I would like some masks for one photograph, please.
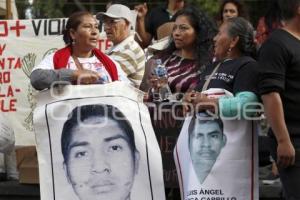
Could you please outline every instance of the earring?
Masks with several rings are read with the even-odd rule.
[[[229,56],[232,50],[231,46],[227,51],[227,56]]]
[[[76,42],[75,39],[72,39],[72,45],[75,45]]]

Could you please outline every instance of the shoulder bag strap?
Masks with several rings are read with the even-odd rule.
[[[206,90],[207,90],[207,88],[213,76],[216,72],[222,63],[221,61],[214,69],[211,74],[210,74],[208,78],[205,82],[202,88],[202,92]]]
[[[78,70],[83,70],[84,69],[82,65],[79,61],[77,57],[72,55],[72,57]]]

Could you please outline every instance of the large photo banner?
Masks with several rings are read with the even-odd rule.
[[[0,20],[0,112],[8,113],[13,128],[15,133],[16,141],[16,145],[35,145],[32,122],[32,113],[36,103],[33,97],[35,93],[34,89],[30,85],[29,77],[32,69],[36,65],[47,55],[59,48],[64,47],[64,43],[61,35],[67,21],[67,18],[59,18],[55,19],[45,19],[23,20]],[[111,42],[107,40],[104,31],[100,33],[99,48],[103,51],[111,46]]]
[[[255,121],[241,120],[230,120],[217,117],[205,112],[202,112],[192,116],[187,117],[184,123],[174,150],[174,157],[178,175],[179,183],[183,200],[194,200],[198,199],[205,200],[217,199],[236,200],[253,200],[258,199],[258,162],[257,141],[258,139]]]
[[[38,96],[38,103],[34,115],[34,126],[36,134],[37,148],[39,164],[41,199],[46,200],[58,199],[71,200],[79,199],[84,200],[106,199],[113,200],[165,200],[161,154],[151,123],[150,117],[147,108],[142,102],[143,93],[121,82],[114,82],[109,84],[90,86],[69,86],[41,92]]]

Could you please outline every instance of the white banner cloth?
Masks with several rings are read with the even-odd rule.
[[[184,200],[258,200],[258,151],[257,143],[258,138],[255,121],[239,120],[227,120],[223,119],[213,120],[208,118],[207,114],[201,113],[194,117],[187,117],[185,121],[178,139],[174,152],[175,163],[177,169],[182,198]],[[220,89],[217,89],[215,94],[209,95],[216,97],[216,93],[220,98]],[[228,94],[226,90],[223,95]]]
[[[41,200],[48,200],[53,199],[62,200],[89,199],[94,200],[98,199],[109,200],[164,200],[165,198],[162,169],[161,153],[153,130],[147,108],[142,102],[143,93],[121,82],[114,82],[105,85],[83,86],[67,86],[53,90],[43,91],[38,95],[38,103],[34,113],[34,127],[36,134],[37,149],[39,165]],[[109,118],[109,108],[114,108],[117,118],[123,115],[123,119]],[[106,115],[101,117],[99,113],[104,108]],[[73,117],[78,121],[70,123]],[[133,130],[133,134],[129,133],[128,129]]]

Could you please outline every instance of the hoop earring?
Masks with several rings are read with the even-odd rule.
[[[75,39],[72,39],[72,43],[71,41],[72,45],[73,45],[77,44],[76,43]]]

